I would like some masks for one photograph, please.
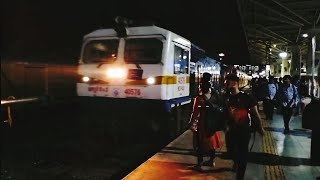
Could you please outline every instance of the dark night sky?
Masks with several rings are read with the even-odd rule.
[[[127,1],[120,0],[112,1],[108,0],[72,1],[38,1],[8,0],[2,2],[1,29],[1,54],[5,57],[21,57],[31,59],[40,59],[43,61],[77,61],[80,53],[81,44],[83,35],[99,28],[106,28],[111,27],[114,17],[119,16],[123,16],[134,19],[143,20],[145,19],[154,21],[156,25],[172,31],[187,38],[197,45],[204,49],[211,57],[216,58],[219,52],[223,52],[227,55],[224,62],[229,63],[243,64],[248,63],[248,54],[244,34],[241,27],[240,17],[237,10],[236,1],[232,0],[223,0],[219,1],[211,0],[195,0],[191,2],[179,0],[145,1],[147,0]]]

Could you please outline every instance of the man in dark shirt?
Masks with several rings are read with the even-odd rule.
[[[243,180],[247,163],[248,147],[251,135],[250,129],[252,116],[258,121],[259,127],[258,132],[262,135],[264,135],[264,129],[262,126],[261,119],[257,107],[257,101],[251,96],[239,90],[239,78],[235,75],[231,74],[226,77],[225,85],[228,92],[231,93],[226,94],[225,101],[225,110],[227,119],[226,140],[227,147],[228,153],[231,157],[234,162],[233,169],[237,171],[236,180]]]

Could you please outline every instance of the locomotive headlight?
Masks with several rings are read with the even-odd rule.
[[[150,85],[155,83],[155,78],[154,77],[151,77],[147,78],[146,82],[147,80],[147,84],[149,84]]]
[[[82,76],[82,81],[85,82],[89,82],[90,80],[90,78],[86,76],[84,76],[83,78]]]
[[[106,72],[106,75],[111,78],[125,78],[126,76],[126,70],[123,68],[110,68],[112,69],[108,69]]]

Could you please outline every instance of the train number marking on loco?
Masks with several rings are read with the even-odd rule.
[[[141,89],[135,89],[131,88],[129,89],[125,89],[124,93],[129,97],[137,97],[141,96]]]

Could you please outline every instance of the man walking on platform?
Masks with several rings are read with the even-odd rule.
[[[225,136],[228,154],[230,155],[234,163],[233,168],[237,173],[235,179],[240,180],[244,179],[247,163],[248,151],[248,147],[251,135],[250,127],[252,123],[252,118],[255,118],[259,127],[258,131],[262,136],[264,133],[264,129],[262,126],[261,119],[257,107],[257,102],[254,97],[247,94],[239,90],[239,79],[236,75],[230,74],[226,77],[225,85],[228,93],[226,94],[225,103],[225,109],[227,121],[227,126]]]
[[[292,84],[291,83],[291,76],[289,75],[285,75],[283,78],[284,84],[282,88],[279,93],[281,93],[280,95],[281,101],[283,118],[284,122],[284,129],[285,127],[284,133],[287,134],[290,132],[289,123],[293,113],[293,109],[296,107],[299,100],[297,88]]]

